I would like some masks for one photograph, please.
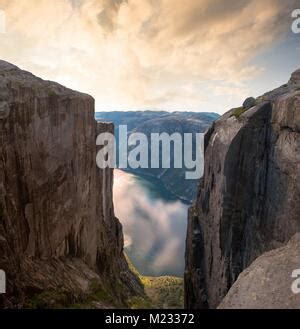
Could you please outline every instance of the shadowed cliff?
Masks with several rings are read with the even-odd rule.
[[[300,69],[292,75],[289,83],[256,99],[248,99],[241,108],[231,110],[218,120],[205,136],[205,170],[204,177],[201,181],[197,200],[189,212],[189,219],[186,249],[185,300],[187,308],[216,308],[220,303],[239,276],[257,257],[270,250],[286,245],[290,238],[300,231],[300,181],[299,177],[300,167]],[[292,298],[290,289],[289,294],[283,293],[288,298]],[[285,307],[282,303],[275,307]],[[292,273],[288,273],[289,279]],[[257,280],[263,279],[258,276]]]
[[[96,135],[101,132],[113,132],[113,124],[96,123],[94,119],[94,101],[90,96],[73,91],[53,82],[44,81],[4,61],[0,61],[0,267],[7,274],[7,294],[0,296],[1,307],[63,307],[78,303],[88,303],[90,307],[127,306],[127,300],[136,294],[143,294],[139,281],[129,270],[123,254],[123,238],[122,227],[114,215],[112,196],[113,170],[100,170],[96,165]]]

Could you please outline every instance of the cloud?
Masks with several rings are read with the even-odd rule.
[[[155,270],[156,274],[160,274],[162,272],[161,269],[163,269],[167,266],[174,263],[175,264],[181,263],[182,261],[179,256],[183,256],[181,251],[180,253],[180,251],[183,246],[182,247],[182,242],[180,241],[176,238],[171,238],[170,241],[169,239],[155,259],[153,263],[153,267],[156,271]]]
[[[251,63],[257,54],[271,46],[283,37],[290,29],[290,11],[295,8],[297,0],[259,0],[184,0],[0,0],[0,8],[5,10],[7,18],[7,33],[1,36],[0,56],[48,79],[53,79],[91,94],[96,98],[98,108],[106,109],[139,108],[147,108],[153,106],[160,108],[181,106],[199,109],[205,106],[202,99],[206,97],[207,90],[199,87],[199,82],[228,84],[227,92],[232,84],[241,85],[246,81],[255,78],[262,69]],[[193,92],[188,92],[185,86],[193,84]],[[238,94],[232,94],[233,98],[239,100]]]
[[[113,32],[117,27],[117,23],[118,13],[120,9],[120,6],[124,3],[128,3],[128,1],[126,0],[104,0],[103,3],[103,8],[99,14],[97,15],[99,23],[104,30],[108,32]]]
[[[184,268],[184,256],[187,215],[187,206],[179,202],[165,202],[163,199],[153,198],[147,194],[147,188],[143,187],[133,175],[127,174],[115,169],[114,190],[114,200],[116,216],[122,221],[125,238],[126,248],[138,268],[143,274],[150,275],[160,275],[168,273],[175,275],[182,275]]]

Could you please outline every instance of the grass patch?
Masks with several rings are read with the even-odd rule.
[[[148,295],[152,302],[154,308],[164,309],[171,308],[181,309],[184,305],[184,296],[183,279],[178,277],[168,276],[164,276],[160,277],[142,277],[141,279],[145,289],[146,294]]]
[[[147,298],[137,297],[132,298],[128,302],[130,308],[135,309],[149,309],[153,308],[156,309],[177,308],[181,309],[184,305],[184,296],[183,279],[178,277],[170,276],[152,277],[146,276],[142,276],[136,269],[127,255],[125,255],[127,261],[130,269],[140,280],[144,288]]]
[[[154,306],[151,301],[150,298],[146,298],[140,297],[136,296],[138,297],[134,297],[128,300],[127,302],[131,310],[132,309],[150,309],[154,308]]]
[[[248,110],[245,109],[247,108],[241,107],[234,109],[234,111],[231,116],[231,117],[234,116],[237,118],[238,118],[244,113]]]

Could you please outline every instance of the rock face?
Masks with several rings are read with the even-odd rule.
[[[300,309],[300,285],[297,287],[296,275],[292,278],[292,273],[296,270],[300,271],[300,233],[298,233],[287,246],[265,253],[252,263],[252,265],[243,272],[236,281],[219,307],[221,309],[258,309],[262,308],[277,309]]]
[[[90,96],[73,91],[53,82],[44,81],[6,62],[0,61],[0,268],[6,272],[7,280],[7,294],[1,296],[2,307],[22,307],[25,300],[37,293],[52,289],[68,292],[72,296],[78,293],[86,293],[89,289],[92,281],[108,289],[125,305],[125,299],[140,287],[135,277],[129,270],[123,254],[123,240],[122,227],[114,215],[112,195],[113,171],[109,169],[101,171],[96,165],[96,134],[102,131],[114,132],[111,124],[97,123],[94,119],[94,101]]]
[[[256,258],[265,252],[285,245],[295,233],[300,231],[300,111],[300,70],[293,74],[289,83],[256,99],[257,105],[237,117],[230,111],[217,121],[205,136],[205,173],[200,185],[197,201],[190,210],[186,250],[185,303],[188,308],[216,308],[220,303],[243,270],[249,266]]]

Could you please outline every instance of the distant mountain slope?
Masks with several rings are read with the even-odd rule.
[[[151,133],[164,133],[172,134],[177,132],[182,135],[185,133],[202,133],[209,129],[212,123],[220,116],[215,113],[178,112],[150,111],[138,112],[96,112],[96,119],[100,121],[113,122],[115,125],[115,133],[118,138],[120,125],[127,125],[128,133],[139,132],[146,134],[150,138]],[[168,190],[179,198],[186,202],[192,202],[196,196],[198,181],[189,181],[185,179],[185,175],[186,169],[161,169],[129,169],[130,172],[151,176],[159,178]]]
[[[114,111],[110,112],[96,112],[96,119],[101,120],[113,122],[115,123],[116,127],[123,124],[128,124],[128,130],[130,131],[149,120],[158,119],[182,119],[196,121],[205,126],[209,123],[209,124],[219,118],[219,114],[208,112],[177,112],[155,111]]]

